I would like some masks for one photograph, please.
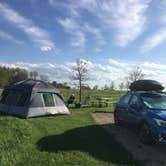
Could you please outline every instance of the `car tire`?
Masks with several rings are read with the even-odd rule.
[[[143,125],[142,123],[139,129],[139,133],[138,131],[140,141],[144,144],[147,145],[152,145],[153,144],[152,133],[151,135],[151,130],[147,123],[144,122]]]
[[[116,109],[114,112],[114,119],[115,125],[121,126],[122,124],[121,120],[119,118],[118,111]]]

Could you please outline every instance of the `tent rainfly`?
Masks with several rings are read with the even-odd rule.
[[[1,96],[0,105],[0,112],[2,113],[14,115],[25,118],[33,117],[42,116],[53,114],[70,114],[69,110],[68,109],[65,105],[63,99],[63,98],[58,90],[48,83],[44,82],[45,81],[36,80],[28,79],[30,80],[26,80],[15,83],[5,88]]]

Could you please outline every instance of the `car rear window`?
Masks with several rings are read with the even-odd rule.
[[[124,104],[128,104],[131,96],[132,95],[128,94],[124,96],[120,99],[120,103]]]
[[[139,97],[135,95],[133,95],[130,101],[130,104],[139,104],[140,102]]]

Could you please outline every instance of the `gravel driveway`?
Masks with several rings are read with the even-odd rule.
[[[144,162],[146,166],[166,166],[166,146],[164,145],[158,145],[146,146],[144,145],[138,140],[137,135],[128,129],[124,127],[116,126],[114,125],[114,121],[113,114],[111,113],[93,113],[92,116],[98,124],[102,127],[109,133],[120,143],[129,151],[132,153],[133,157],[137,160],[143,161]]]

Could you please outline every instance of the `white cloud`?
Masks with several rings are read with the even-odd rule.
[[[70,17],[76,20],[77,20],[81,21],[83,16],[83,11],[90,13],[91,15],[90,14],[91,19],[95,19],[98,24],[96,26],[103,30],[103,31],[107,32],[111,30],[114,30],[115,38],[115,42],[118,46],[122,46],[122,47],[126,46],[137,38],[143,31],[145,26],[146,20],[146,12],[150,4],[150,0],[122,0],[124,1],[118,0],[105,0],[101,1],[95,0],[86,0],[74,1],[70,0],[64,1],[49,0],[50,4],[54,7],[60,8],[64,8],[65,11],[69,12]]]
[[[58,19],[57,20],[61,26],[63,26],[67,32],[68,30],[71,31],[69,30],[74,30],[78,28],[79,27],[77,23],[76,24],[75,20],[69,18],[61,19],[60,18]]]
[[[68,18],[62,19],[63,18],[58,18],[57,21],[64,29],[65,31],[66,32],[71,35],[71,37],[70,42],[71,46],[76,47],[84,47],[86,43],[87,39],[88,41],[89,34],[94,36],[93,37],[97,40],[97,46],[100,47],[104,45],[105,45],[106,42],[105,41],[100,30],[97,28],[92,26],[87,23],[79,22],[79,21],[72,18]]]
[[[90,25],[86,23],[86,24],[83,25],[85,26],[81,26],[82,31],[87,32],[85,33],[89,33],[93,35],[94,35],[94,36],[97,41],[97,45],[102,46],[103,46],[107,43],[106,42],[104,38],[100,29],[91,25]]]
[[[124,79],[128,74],[134,67],[139,66],[143,71],[146,75],[147,80],[148,79],[154,79],[159,81],[165,85],[166,87],[166,75],[165,68],[166,70],[166,65],[152,62],[141,62],[137,63],[129,62],[125,62],[120,60],[112,59],[108,59],[108,63],[107,64],[103,65],[99,63],[94,63],[90,61],[85,61],[88,63],[89,77],[90,78],[88,82],[89,85],[92,86],[96,85],[96,84],[102,87],[106,84],[109,85],[113,79],[114,83],[115,82],[116,86],[123,81],[125,81]],[[34,71],[34,70],[39,72],[39,74],[43,74],[43,73],[49,77],[51,81],[55,80],[61,82],[67,82],[72,85],[72,81],[70,79],[71,74],[72,76],[72,72],[71,67],[76,63],[74,62],[66,62],[63,64],[47,63],[35,64],[29,63],[19,62],[17,63],[0,63],[1,66],[14,67],[18,67],[23,68],[29,71]]]
[[[150,14],[151,17],[149,18],[150,26],[149,28],[153,27],[153,32],[147,37],[146,38],[140,48],[140,49],[142,53],[146,53],[146,52],[151,50],[157,47],[166,42],[166,9],[166,0],[161,0],[163,1],[154,1],[154,6],[153,4],[152,9],[153,9]],[[155,15],[154,13],[155,10]]]
[[[48,46],[42,46],[40,47],[41,51],[50,51],[52,48]]]
[[[71,46],[76,47],[84,47],[86,40],[85,34],[80,31],[75,31],[77,32],[73,33],[73,38],[71,38],[70,43],[71,41]]]
[[[162,28],[164,29],[161,29],[150,37],[146,39],[146,40],[142,47],[141,46],[141,51],[144,52],[148,51],[156,47],[161,44],[161,43],[166,42],[166,28]]]
[[[123,1],[119,0],[113,1],[104,1],[101,5],[101,9],[100,13],[102,13],[98,15],[105,23],[109,28],[114,28],[116,32],[115,41],[116,39],[116,44],[123,47],[123,46],[127,46],[130,42],[134,41],[142,32],[144,29],[145,24],[146,20],[146,10],[148,9],[149,5],[149,1],[135,0],[125,0]]]
[[[7,40],[13,42],[17,44],[23,44],[23,41],[21,41],[17,39],[13,36],[1,30],[0,31],[0,38],[5,39],[3,40]]]
[[[109,64],[112,65],[116,66],[117,67],[125,67],[129,66],[128,63],[123,62],[115,60],[111,58],[109,60]]]
[[[11,23],[13,24],[20,29],[25,33],[26,33],[31,40],[43,51],[48,51],[54,49],[55,49],[55,47],[54,43],[51,39],[49,33],[45,30],[35,25],[32,20],[30,20],[24,17],[14,10],[9,7],[8,5],[1,3],[0,4],[0,13],[1,17],[2,17],[7,20]],[[41,49],[43,48],[48,48],[46,49]]]
[[[86,38],[85,34],[81,31],[80,27],[76,21],[72,19],[68,18],[63,19],[59,18],[58,17],[57,22],[64,28],[65,32],[69,33],[71,35],[70,44],[71,46],[76,47],[83,47],[85,46]]]

